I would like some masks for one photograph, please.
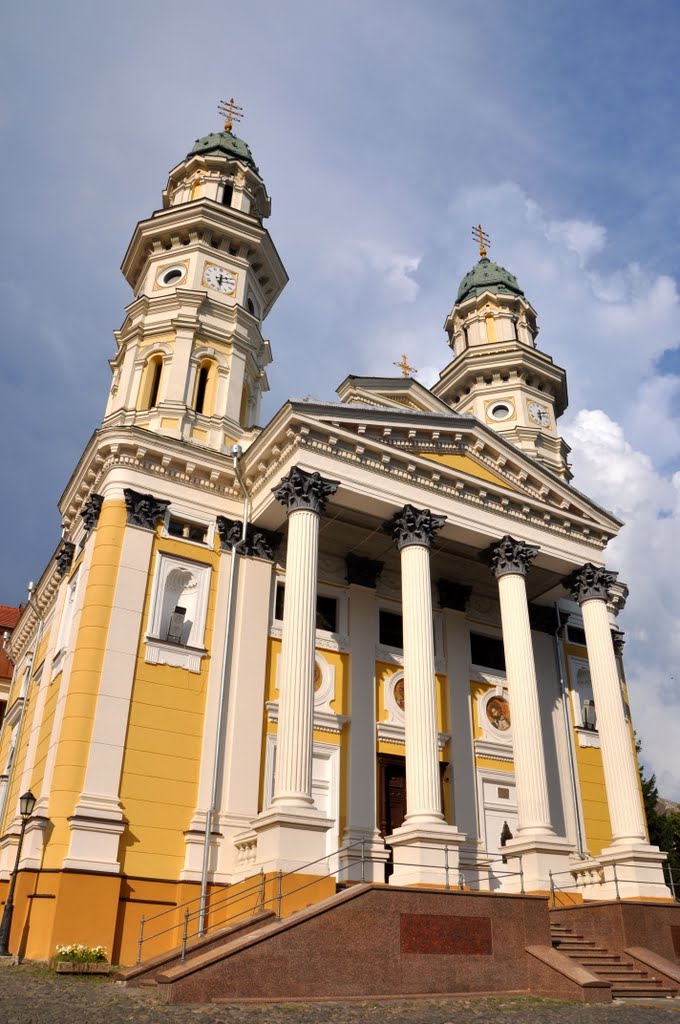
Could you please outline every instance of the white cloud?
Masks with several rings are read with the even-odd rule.
[[[655,469],[649,455],[637,450],[626,440],[622,427],[600,410],[581,410],[564,436],[572,446],[573,463],[579,487],[628,523],[607,551],[607,565],[619,571],[621,578],[632,587],[621,625],[627,630],[626,667],[635,726],[642,741],[643,761],[647,768],[656,771],[661,794],[677,800],[680,796],[680,768],[668,754],[676,747],[680,709],[680,679],[677,668],[680,663],[680,579],[676,570],[680,548],[680,472],[668,477]]]
[[[339,273],[357,289],[368,287],[374,290],[377,280],[389,293],[391,300],[400,303],[410,303],[415,301],[420,287],[412,275],[417,271],[421,261],[420,257],[408,255],[382,241],[362,239],[360,240],[348,240],[343,244],[335,244],[328,256],[328,271],[333,278]]]

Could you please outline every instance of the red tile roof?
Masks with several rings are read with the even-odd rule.
[[[13,629],[17,623],[23,610],[22,606],[17,607],[0,605],[0,629]]]

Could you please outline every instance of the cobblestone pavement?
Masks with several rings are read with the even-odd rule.
[[[0,966],[0,1024],[464,1024],[614,1024],[680,1024],[680,999],[665,1001],[665,1005],[619,1004],[603,1007],[595,1007],[525,998],[401,1000],[378,1003],[372,1001],[300,1004],[276,1003],[264,1004],[167,1006],[159,1001],[153,989],[128,989],[100,977],[57,976],[45,967],[32,964],[13,966],[6,963]]]

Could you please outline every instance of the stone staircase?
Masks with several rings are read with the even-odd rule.
[[[664,980],[659,980],[631,960],[611,952],[594,941],[583,937],[562,924],[551,922],[551,937],[553,947],[576,962],[595,976],[608,982],[611,986],[611,994],[613,999],[652,998],[673,998],[679,991]]]

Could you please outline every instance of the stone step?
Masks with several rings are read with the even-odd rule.
[[[659,984],[649,983],[631,982],[629,986],[618,982],[611,987],[612,998],[674,998],[677,994],[677,990],[663,987]]]

